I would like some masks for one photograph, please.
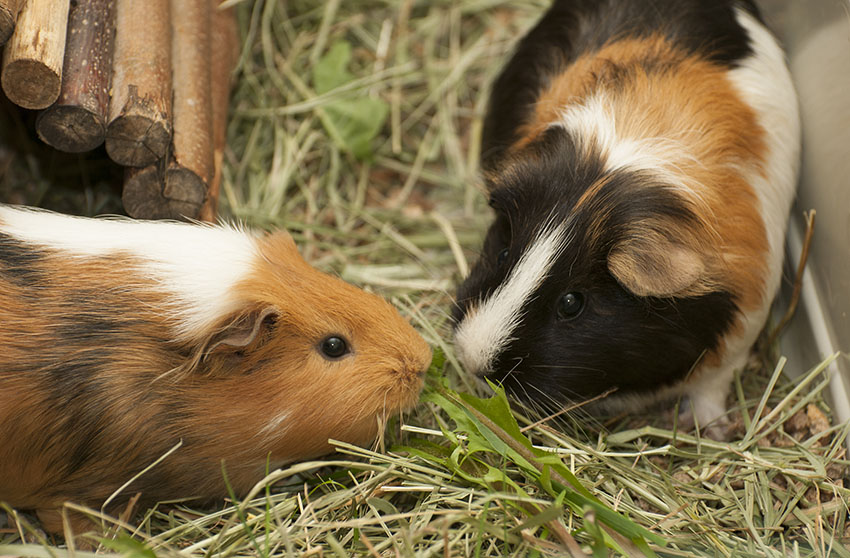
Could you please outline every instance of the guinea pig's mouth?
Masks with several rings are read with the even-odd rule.
[[[394,372],[394,380],[383,399],[380,412],[398,413],[407,411],[411,409],[418,403],[421,392],[424,386],[424,379],[428,368],[412,367],[404,367]]]
[[[424,385],[425,370],[414,377],[409,379],[406,386],[404,386],[405,393],[403,395],[401,403],[398,410],[401,412],[409,410],[413,408],[418,403],[422,389]]]
[[[424,380],[433,360],[433,354],[429,346],[423,343],[420,351],[401,360],[400,365],[395,371],[394,377],[397,378],[399,388],[406,393],[410,396],[402,399],[408,399],[412,401],[411,406],[417,402],[421,391],[424,386]]]

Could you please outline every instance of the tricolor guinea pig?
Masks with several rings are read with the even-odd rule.
[[[15,507],[38,510],[50,530],[62,529],[54,512],[66,499],[97,507],[124,483],[181,443],[176,450],[126,488],[125,498],[140,492],[144,502],[189,497],[211,500],[227,496],[221,463],[236,494],[244,494],[272,467],[330,452],[329,438],[362,444],[375,438],[380,418],[403,411],[416,403],[431,356],[429,346],[387,301],[313,269],[301,258],[291,237],[283,231],[262,236],[232,227],[73,217],[0,205],[0,499]]]
[[[743,365],[765,321],[780,280],[784,235],[797,177],[800,132],[795,92],[780,47],[761,22],[753,2],[685,0],[558,0],[521,42],[493,86],[484,131],[481,164],[495,219],[486,235],[482,255],[457,292],[455,340],[459,359],[469,372],[505,384],[516,396],[549,409],[617,390],[602,406],[633,409],[659,398],[689,394],[696,421],[705,426],[723,414],[732,372]]]

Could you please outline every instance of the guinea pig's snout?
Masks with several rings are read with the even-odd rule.
[[[430,352],[426,364],[425,359],[413,358],[404,358],[399,361],[394,368],[394,373],[403,381],[419,382],[424,378],[431,361]]]
[[[403,363],[404,369],[407,374],[420,380],[423,379],[432,361],[432,352],[430,346],[422,339],[417,345],[414,356],[404,359]]]
[[[456,323],[454,336],[456,355],[463,368],[467,373],[480,379],[493,371],[495,361],[504,346],[503,334],[490,321],[488,316],[481,314],[479,307],[472,306],[465,309],[466,311],[462,318]]]
[[[421,382],[425,375],[432,361],[432,351],[427,342],[411,327],[405,324],[410,334],[396,340],[396,349],[391,359],[387,362],[397,378],[403,381]]]
[[[430,347],[421,337],[399,357],[392,370],[397,392],[401,398],[399,404],[399,409],[408,409],[414,406],[418,400],[420,392],[424,385],[424,379],[427,371],[432,361],[432,355]]]
[[[490,371],[488,367],[482,365],[482,359],[472,351],[470,346],[462,343],[456,343],[456,355],[464,370],[469,374],[481,379]]]

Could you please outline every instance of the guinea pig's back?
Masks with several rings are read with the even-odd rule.
[[[634,42],[647,41],[648,53],[653,41],[660,39],[684,53],[694,54],[724,69],[731,69],[754,54],[753,44],[746,25],[740,21],[743,14],[757,19],[757,10],[752,2],[681,0],[606,0],[600,1],[556,0],[547,12],[517,45],[512,56],[493,85],[482,137],[482,164],[486,171],[492,169],[523,134],[521,128],[527,125],[543,92],[551,88],[553,80],[561,79],[577,61],[593,56],[606,46],[624,40],[632,56],[643,48]],[[594,74],[585,64],[584,76],[576,78],[571,91],[564,91],[565,95],[573,94],[580,83],[607,81],[614,77],[612,85],[616,84],[616,76]],[[621,53],[614,52],[612,62],[615,66]],[[578,73],[573,70],[571,80]]]
[[[664,188],[672,188],[695,213],[702,230],[692,237],[700,250],[711,249],[719,262],[710,281],[730,289],[742,310],[756,312],[760,321],[777,288],[785,224],[796,184],[799,154],[799,119],[795,91],[779,45],[759,20],[755,7],[748,2],[638,1],[579,2],[559,0],[521,43],[493,88],[482,155],[483,166],[495,173],[522,158],[535,157],[535,147],[552,127],[564,130],[571,139],[571,164],[593,180],[565,183],[565,197],[574,199],[577,208],[593,196],[602,178],[627,173],[651,178]]]
[[[4,449],[4,459],[0,460],[0,496],[20,507],[36,506],[52,494],[77,494],[82,502],[93,496],[91,487],[114,487],[119,478],[126,480],[126,463],[152,463],[176,441],[166,435],[172,428],[169,423],[180,404],[169,382],[155,382],[156,376],[176,368],[188,357],[188,346],[179,340],[212,320],[216,307],[227,306],[229,284],[240,277],[228,269],[214,269],[202,253],[217,249],[221,255],[212,262],[228,262],[226,239],[239,260],[229,262],[237,270],[239,261],[251,255],[251,242],[241,242],[240,235],[217,235],[215,230],[179,224],[142,223],[125,220],[91,220],[4,206],[0,208],[0,444]]]

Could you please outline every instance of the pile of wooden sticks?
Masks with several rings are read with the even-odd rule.
[[[22,107],[41,111],[36,121],[37,134],[52,147],[69,152],[86,152],[104,143],[110,159],[126,167],[122,198],[127,213],[140,218],[215,218],[231,76],[239,51],[235,17],[231,8],[223,9],[217,0],[0,0],[0,45],[5,43],[0,80],[7,98]]]

